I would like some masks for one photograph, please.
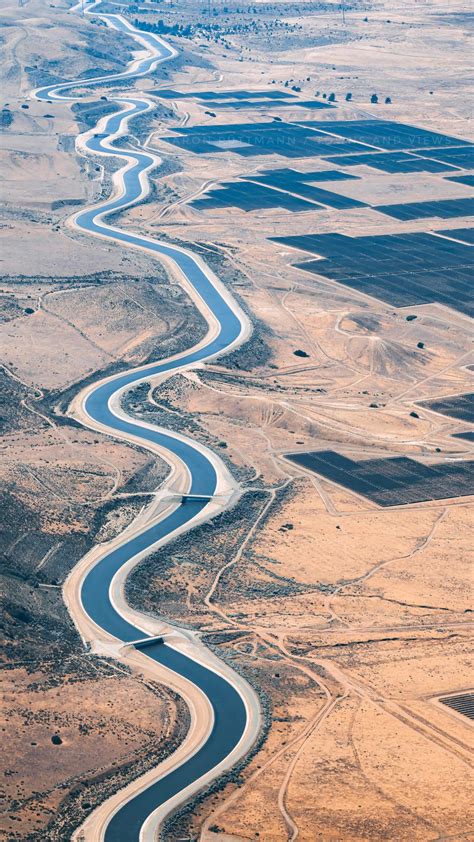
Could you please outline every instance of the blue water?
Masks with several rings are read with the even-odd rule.
[[[149,108],[146,103],[123,96],[116,99],[125,109],[106,120],[102,134],[90,137],[87,143],[88,150],[133,159],[133,164],[124,177],[125,195],[102,205],[99,209],[85,210],[76,217],[76,223],[82,230],[133,246],[145,247],[150,251],[173,260],[214,314],[219,326],[218,334],[203,347],[170,362],[157,362],[135,371],[119,374],[91,392],[84,405],[89,416],[114,431],[158,444],[177,456],[187,465],[191,478],[190,493],[210,496],[215,492],[217,479],[213,463],[188,440],[177,439],[163,431],[143,428],[131,419],[117,418],[110,409],[110,400],[116,392],[150,376],[183,368],[216,355],[228,348],[242,333],[242,323],[191,255],[166,244],[115,228],[111,229],[104,221],[106,216],[138,200],[141,194],[140,173],[154,163],[152,156],[140,152],[116,149],[112,152],[104,144],[106,138],[119,130],[125,113],[132,118]],[[228,681],[170,646],[162,643],[148,645],[142,654],[192,681],[207,695],[214,712],[214,726],[206,743],[194,756],[123,806],[112,818],[105,832],[105,842],[138,842],[141,826],[152,811],[224,760],[238,743],[246,727],[247,715],[242,698]],[[85,611],[97,625],[121,641],[129,642],[146,636],[142,630],[126,621],[111,603],[109,590],[112,579],[124,564],[196,517],[207,505],[206,499],[183,502],[165,519],[106,555],[85,577],[80,592]],[[160,61],[172,57],[172,51],[152,34],[139,32],[141,36],[161,52],[161,58],[146,58],[134,72],[109,76],[106,81],[146,74]],[[60,96],[62,91],[78,86],[81,80],[47,86],[35,94],[43,100]],[[130,27],[116,16],[106,16],[117,28],[130,33]],[[104,80],[87,80],[87,86]]]
[[[115,29],[129,35],[136,33],[151,47],[160,51],[160,56],[143,59],[136,69],[109,75],[51,84],[35,92],[36,98],[42,101],[54,98],[55,92],[67,90],[80,86],[89,86],[106,82],[131,79],[148,74],[154,69],[156,65],[173,57],[173,51],[158,37],[152,33],[138,31],[130,24],[118,16],[107,14],[100,14],[99,16],[111,25]],[[61,95],[62,100],[68,98]],[[67,99],[75,100],[74,96]]]

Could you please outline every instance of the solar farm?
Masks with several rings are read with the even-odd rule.
[[[357,461],[349,459],[333,450],[287,454],[290,461],[356,493],[383,507],[403,505],[465,496],[474,494],[473,462],[443,462],[434,466],[425,464],[411,458],[401,457],[373,459]]]
[[[417,151],[412,162],[408,154],[387,158],[387,166],[401,172],[408,166],[423,168],[427,171],[439,171],[444,164],[449,171],[452,166],[467,166],[466,161],[473,160],[473,148],[471,143],[450,136],[407,125],[381,120],[347,121],[326,121],[240,123],[221,125],[183,127],[172,129],[179,137],[166,136],[161,140],[197,154],[207,154],[231,149],[235,154],[246,156],[277,154],[289,158],[320,157],[328,156],[333,164],[337,162],[330,156],[399,150]],[[237,102],[223,100],[230,108],[243,100],[237,97]],[[379,153],[376,163],[383,169],[383,157]],[[201,97],[209,106],[211,102],[202,93]],[[294,104],[305,105],[301,101],[295,100]]]
[[[406,221],[423,218],[434,218],[449,219],[455,217],[463,217],[472,215],[474,212],[474,198],[469,198],[411,203],[381,206],[376,207],[378,211],[402,221]]]
[[[315,187],[314,184],[355,180],[356,176],[340,171],[333,170],[302,173],[292,169],[282,169],[267,172],[217,187],[207,191],[204,196],[189,203],[194,209],[204,210],[232,206],[248,211],[265,208],[281,207],[293,212],[300,211],[312,211],[329,207],[337,209],[364,207],[364,203],[325,188]]]
[[[472,118],[472,13],[466,0],[316,0],[246,3],[162,0],[9,0],[2,4],[2,194],[0,320],[3,520],[1,540],[5,742],[0,842],[141,842],[161,835],[169,840],[289,842],[474,842],[474,802],[466,784],[474,717],[472,666],[472,517],[474,502],[474,359],[472,339],[474,252],[474,134]]]
[[[405,173],[420,172],[443,173],[455,170],[454,166],[407,152],[401,151],[397,152],[367,152],[357,155],[338,156],[333,158],[325,158],[328,162],[346,167],[365,166],[387,173]]]
[[[420,406],[423,406],[435,412],[465,423],[474,425],[474,393],[467,393],[459,395],[428,401],[420,402]],[[474,431],[467,430],[451,434],[453,439],[458,439],[470,442],[474,442]]]
[[[463,229],[452,229],[440,230],[436,232],[438,235],[445,236],[451,239],[456,240],[469,245],[474,245],[474,228],[465,228]]]
[[[245,212],[280,210],[291,214],[314,212],[320,210],[355,210],[369,208],[401,223],[422,220],[449,220],[470,217],[474,211],[474,196],[469,195],[474,176],[459,174],[461,168],[474,167],[474,146],[468,140],[410,125],[387,120],[295,120],[288,122],[279,118],[270,121],[184,126],[177,128],[161,140],[183,151],[199,155],[229,155],[258,160],[270,156],[286,159],[320,158],[320,166],[333,166],[326,174],[322,168],[303,175],[293,167],[279,167],[211,186],[201,195],[188,203],[195,210],[203,212],[235,207]],[[345,195],[342,182],[349,181],[353,167],[361,167],[387,175],[431,174],[466,190],[466,196],[389,203],[367,202],[363,196]],[[238,110],[241,106],[250,107],[276,103],[280,106],[329,107],[330,103],[302,100],[286,91],[211,91],[194,92],[193,99],[210,107]],[[467,255],[458,250],[441,269],[451,268],[451,263],[460,264],[451,283],[453,288],[441,292],[434,277],[425,290],[427,277],[416,278],[416,288],[407,303],[425,303],[434,300],[454,306],[456,299],[462,312],[471,312],[463,298],[463,271]],[[369,273],[366,278],[359,277],[364,290],[398,306],[402,306],[396,279],[385,281],[393,287],[382,295],[379,284]],[[154,92],[165,100],[189,98],[190,94],[168,89],[160,89]],[[341,182],[334,191],[317,185],[332,180]],[[316,272],[316,265],[309,264],[301,268]],[[425,273],[433,270],[428,257]]]
[[[446,697],[439,698],[440,703],[448,707],[452,710],[466,717],[471,720],[474,720],[474,692],[469,692],[465,693]]]
[[[366,119],[367,120],[329,121],[320,122],[306,121],[302,125],[316,129],[322,129],[327,132],[354,142],[363,143],[373,148],[389,150],[396,149],[431,150],[463,144],[468,147],[472,145],[467,141],[463,141],[441,133],[391,121]]]
[[[465,394],[424,402],[420,404],[430,409],[435,412],[463,421],[474,424],[474,393]]]
[[[192,99],[209,108],[217,110],[243,110],[268,108],[273,106],[279,109],[287,107],[317,110],[330,109],[334,107],[331,103],[318,100],[301,100],[289,92],[277,90],[248,91],[244,90],[234,90],[191,92],[182,92],[170,89],[157,89],[152,91],[157,97],[168,100],[175,100]]]
[[[464,169],[470,169],[474,168],[474,150],[472,145],[467,146],[459,146],[442,149],[428,149],[423,151],[423,157],[430,159],[439,161],[445,164],[452,165]]]
[[[262,99],[239,100],[238,102],[226,101],[206,101],[206,106],[217,110],[222,109],[244,110],[257,109],[263,109],[268,110],[272,105],[274,109],[289,108],[302,108],[312,110],[320,110],[333,107],[328,103],[317,100],[302,100],[296,99],[286,100],[267,98],[263,97]]]
[[[232,174],[218,180],[212,177],[204,190],[188,200],[193,211],[210,212],[213,222],[227,216],[212,212],[235,208],[264,221],[266,213],[277,209],[278,232],[267,237],[278,249],[275,260],[299,272],[300,283],[324,297],[331,284],[362,294],[392,308],[415,308],[421,305],[442,305],[448,318],[474,314],[472,290],[474,230],[465,219],[474,214],[474,175],[463,171],[474,168],[474,146],[470,141],[451,134],[384,119],[333,119],[329,112],[316,119],[255,118],[255,122],[224,122],[229,111],[276,102],[280,106],[307,105],[289,92],[240,91],[196,92],[194,100],[227,113],[208,125],[185,125],[174,129],[160,140],[182,151],[215,161],[231,162]],[[347,458],[335,449],[286,452],[285,459],[383,508],[461,498],[474,494],[472,463],[464,457],[466,446],[473,441],[474,432],[448,430],[445,437],[464,454],[459,458],[422,460],[409,456]],[[472,393],[439,400],[419,401],[419,405],[459,421],[474,423]],[[401,362],[402,370],[410,353],[403,345],[381,344],[373,347]],[[399,316],[407,323],[423,317],[415,314]],[[288,249],[309,256],[293,260]],[[298,214],[303,214],[305,228],[298,230]],[[427,364],[427,355],[418,353],[421,367]],[[396,200],[375,200],[385,192]],[[169,91],[169,99],[189,96]],[[246,158],[248,162],[247,174],[241,170]],[[366,324],[358,317],[354,317],[356,325]],[[425,348],[423,340],[417,346],[420,353]],[[418,420],[420,415],[413,410],[409,415]],[[283,232],[285,218],[288,222],[288,233]],[[369,317],[367,333],[373,335]],[[459,219],[457,227],[446,227]]]
[[[452,435],[452,438],[457,439],[465,440],[469,442],[474,442],[474,431],[466,431],[462,432],[456,433]]]
[[[428,233],[410,233],[394,235],[380,235],[354,238],[339,234],[321,234],[271,238],[279,244],[318,255],[318,259],[294,264],[307,272],[325,277],[363,293],[385,301],[396,307],[432,303],[443,304],[468,315],[473,315],[472,288],[472,272],[474,264],[474,256],[471,248],[463,243]]]
[[[230,207],[237,207],[246,212],[265,209],[281,208],[292,212],[313,211],[322,206],[305,200],[300,195],[296,196],[282,191],[269,190],[266,186],[245,180],[229,184],[224,184],[220,187],[207,191],[204,196],[191,202],[190,206],[197,210],[206,210]]]
[[[456,183],[460,183],[474,188],[474,175],[463,175],[461,176],[451,176],[447,178],[447,180]]]
[[[161,88],[150,91],[160,98],[169,100],[194,99],[205,101],[225,101],[238,102],[244,100],[259,99],[278,100],[293,99],[294,95],[288,92],[278,90],[270,91],[266,90],[262,91],[235,90],[202,91],[182,92],[172,89]]]
[[[172,129],[179,136],[175,137],[170,135],[162,138],[163,141],[184,150],[200,155],[214,153],[230,152],[244,157],[265,156],[277,154],[285,158],[298,158],[319,157],[339,153],[343,154],[353,151],[369,150],[366,145],[334,136],[314,128],[313,124],[307,125],[272,121],[257,123],[238,123],[226,125],[195,126]]]

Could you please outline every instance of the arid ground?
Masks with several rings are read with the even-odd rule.
[[[297,266],[315,255],[270,238],[333,234],[356,238],[438,232],[431,239],[467,245],[468,213],[397,219],[376,207],[471,199],[474,163],[443,171],[387,171],[261,148],[243,155],[232,144],[206,152],[174,143],[180,129],[200,128],[209,141],[218,126],[382,119],[449,136],[453,146],[472,140],[469,76],[469,3],[408,0],[394,9],[386,0],[348,3],[343,20],[340,3],[211,4],[212,28],[202,3],[185,7],[143,1],[123,13],[151,25],[163,18],[180,56],[134,87],[151,95],[170,89],[181,95],[155,96],[157,109],[130,126],[128,142],[152,148],[162,159],[148,201],[120,215],[120,226],[191,246],[232,291],[253,322],[253,335],[239,350],[157,387],[140,385],[123,398],[127,411],[206,443],[224,459],[243,489],[237,505],[141,562],[128,579],[126,593],[131,606],[200,633],[203,641],[249,681],[261,697],[262,735],[252,757],[172,818],[162,833],[166,840],[301,842],[458,842],[474,838],[469,782],[472,771],[472,721],[439,702],[439,698],[472,690],[472,483],[444,493],[439,479],[426,499],[385,505],[288,457],[296,453],[331,451],[358,462],[404,457],[439,472],[442,465],[468,465],[473,453],[467,420],[437,411],[428,402],[472,392],[471,324],[463,309],[442,302],[397,304]],[[106,87],[85,88],[80,105],[35,102],[29,92],[43,83],[121,68],[133,57],[133,41],[69,10],[66,1],[25,0],[2,5],[2,194],[0,311],[3,526],[1,543],[4,776],[0,834],[6,841],[65,841],[98,803],[170,754],[189,727],[187,708],[175,693],[86,650],[63,604],[61,588],[69,572],[90,547],[120,534],[166,480],[168,466],[145,451],[86,430],[68,416],[68,406],[81,388],[109,373],[166,356],[196,343],[206,330],[203,318],[169,270],[142,253],[85,237],[66,224],[73,211],[109,194],[112,170],[75,152],[75,137],[113,109]],[[360,204],[352,207],[217,206],[199,201],[222,184],[247,184],[264,172],[287,168],[303,173],[340,169],[358,178],[324,183],[323,188]],[[275,92],[292,93],[295,102],[221,108],[220,91]],[[317,110],[303,103],[330,101],[335,108]],[[195,98],[194,92],[218,92],[214,100]],[[412,292],[407,274],[402,293]]]

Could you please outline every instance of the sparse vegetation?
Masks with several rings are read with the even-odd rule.
[[[9,127],[13,122],[14,118],[12,113],[9,108],[4,107],[1,111],[0,118],[0,123],[1,127],[5,129]]]
[[[197,839],[211,810],[226,799],[226,811],[210,819],[210,833],[277,839],[286,829],[276,802],[284,803],[301,836],[414,838],[431,830],[451,836],[466,814],[465,769],[455,753],[438,761],[434,742],[428,772],[425,760],[429,721],[420,744],[420,720],[435,716],[449,738],[450,724],[429,698],[434,687],[466,686],[466,581],[462,579],[466,506],[431,502],[447,463],[458,469],[466,449],[449,420],[408,409],[466,382],[467,333],[461,320],[427,306],[414,333],[416,278],[413,262],[399,281],[407,302],[361,297],[357,283],[365,271],[354,240],[364,236],[371,270],[380,271],[377,237],[401,226],[370,207],[390,202],[399,188],[396,172],[387,177],[356,167],[342,157],[289,158],[215,151],[197,158],[163,140],[169,129],[236,122],[241,116],[211,99],[171,107],[163,99],[153,112],[133,121],[117,145],[136,147],[148,137],[162,159],[146,203],[113,219],[114,224],[190,248],[204,260],[248,313],[254,329],[248,343],[155,387],[141,383],[123,398],[127,413],[206,443],[241,484],[242,495],[232,508],[145,558],[127,580],[126,597],[134,607],[196,632],[202,642],[253,685],[261,698],[262,730],[251,753],[167,820],[163,839]],[[64,842],[99,803],[174,751],[190,727],[188,709],[175,694],[85,650],[63,603],[60,589],[68,572],[89,548],[121,533],[164,480],[168,469],[158,458],[84,428],[66,413],[81,389],[98,379],[179,352],[205,337],[206,325],[189,297],[157,261],[102,240],[97,244],[64,224],[74,208],[108,196],[118,162],[78,155],[64,105],[48,114],[42,106],[10,94],[29,78],[31,86],[122,68],[134,44],[99,22],[44,4],[39,25],[34,5],[19,3],[5,27],[7,87],[1,121],[8,133],[16,182],[5,204],[5,266],[11,242],[34,269],[4,272],[1,310],[9,371],[0,371],[0,414],[6,437],[2,597],[9,731],[13,739],[4,780],[13,840]],[[364,119],[365,103],[402,103],[407,124],[428,125],[422,84],[435,84],[436,60],[424,81],[418,71],[421,39],[439,56],[443,20],[416,8],[416,21],[406,26],[357,0],[342,9],[338,3],[183,4],[133,1],[123,12],[144,31],[164,33],[181,51],[175,62],[158,66],[143,88],[220,91],[226,86],[300,94],[286,113],[275,104],[242,116],[242,121],[302,122]],[[333,186],[368,201],[369,207],[354,211],[223,213],[201,217],[184,202],[206,183],[258,173],[265,167],[321,172],[330,168],[356,178]],[[354,287],[299,268],[267,238],[302,233],[344,243],[354,264]],[[395,489],[400,462],[408,452],[414,475],[419,463],[433,468],[428,505],[379,508],[360,490],[378,484],[380,464],[390,456]],[[82,131],[117,109],[116,95],[134,84],[130,79],[113,86],[84,87],[72,113]],[[289,462],[290,453],[334,453],[334,479]],[[461,73],[442,82],[460,127],[467,107]],[[338,109],[297,111],[317,84],[328,92],[314,94]],[[354,147],[369,163],[397,158],[366,147]],[[460,18],[449,32],[457,67],[464,68],[457,42]],[[404,180],[414,192],[432,179],[413,172]],[[431,114],[431,124],[448,133],[448,116]],[[416,237],[432,225],[422,220],[408,227]],[[403,59],[392,68],[393,44],[398,52],[403,33]],[[28,767],[40,780],[27,792]],[[376,116],[398,120],[398,108]],[[395,277],[387,260],[380,277]],[[373,83],[393,95],[371,93]],[[57,177],[57,195],[46,194]],[[353,487],[341,481],[354,472]]]

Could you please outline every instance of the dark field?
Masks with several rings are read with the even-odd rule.
[[[457,166],[464,169],[470,169],[474,168],[474,149],[471,145],[453,148],[441,149],[429,149],[423,151],[423,156],[427,158],[433,159]]]
[[[464,229],[453,229],[443,230],[435,232],[440,235],[462,241],[464,243],[474,245],[474,228],[466,228]]]
[[[279,122],[233,124],[228,126],[197,126],[174,129],[180,136],[161,139],[178,147],[200,154],[226,150],[244,156],[264,155],[277,153],[288,158],[347,155],[352,158],[327,158],[330,162],[352,166],[365,163],[387,172],[441,172],[453,166],[464,167],[474,166],[474,147],[469,142],[413,126],[383,120],[321,121],[311,120],[291,123]],[[282,91],[262,92],[235,91],[218,93],[210,91],[193,95],[211,107],[260,107],[270,103],[311,108],[331,107],[329,103],[314,101],[302,101]],[[159,96],[171,98],[185,98],[191,95],[172,91],[155,91]],[[368,153],[372,151],[380,153],[371,157],[371,163],[356,153]],[[406,150],[417,150],[419,154],[410,155]],[[386,149],[392,154],[379,154]]]
[[[360,177],[338,170],[319,170],[306,172],[302,172],[289,168],[280,168],[282,169],[264,170],[257,176],[252,176],[252,180],[271,185],[282,187],[291,191],[294,187],[296,183],[312,183],[334,181],[358,180]]]
[[[453,169],[451,165],[445,164],[401,151],[402,152],[392,152],[352,155],[331,158],[327,158],[328,162],[347,167],[363,165],[392,174],[398,173],[425,172],[437,173]]]
[[[427,201],[393,205],[377,206],[378,211],[401,221],[407,221],[422,218],[430,218],[434,217],[447,219],[447,218],[468,216],[474,213],[474,198],[462,198],[460,199],[451,199],[436,201]]]
[[[266,99],[259,99],[232,101],[206,101],[205,105],[210,108],[221,109],[246,110],[249,109],[268,108],[271,106],[280,108],[287,107],[299,107],[314,110],[326,109],[333,107],[328,103],[315,100],[309,100],[305,101],[296,99],[288,100],[277,100],[268,98]]]
[[[469,422],[474,424],[474,393],[467,394],[444,398],[436,400],[420,402],[420,406],[424,406],[438,413],[463,421]]]
[[[299,173],[290,169],[272,171],[236,182],[223,185],[208,191],[204,196],[191,203],[192,207],[202,210],[233,206],[248,211],[259,209],[283,208],[293,212],[321,209],[326,206],[339,209],[345,209],[365,206],[361,202],[318,187],[311,186],[308,182],[336,181],[354,179],[351,175],[336,171],[309,173]]]
[[[323,182],[328,180],[339,181],[354,178],[354,176],[336,171],[309,173],[304,174],[289,170],[281,170],[261,174],[260,176],[252,176],[251,181],[266,185],[270,187],[295,193],[304,198],[338,209],[343,209],[366,206],[364,203],[328,190],[312,186],[313,182]]]
[[[273,100],[296,99],[294,94],[284,91],[275,90],[273,91],[256,91],[238,90],[190,92],[181,92],[170,89],[156,89],[151,92],[162,98],[169,99],[197,99],[205,101],[224,100],[239,100],[264,99]]]
[[[474,442],[474,431],[467,431],[458,433],[452,435],[452,438],[457,438],[466,440],[470,442]]]
[[[254,108],[267,108],[272,105],[280,107],[303,107],[312,110],[334,108],[330,103],[316,100],[310,100],[306,101],[300,100],[292,94],[284,91],[247,91],[243,90],[227,91],[180,92],[172,89],[157,89],[151,92],[160,98],[177,100],[182,99],[192,99],[200,101],[209,108],[243,110]]]
[[[459,176],[451,176],[446,179],[452,181],[456,183],[461,183],[465,185],[474,187],[474,175],[463,175]]]
[[[425,233],[408,233],[410,234],[369,236],[354,238],[338,234],[310,235],[270,238],[276,242],[318,255],[323,259],[294,264],[299,268],[338,282],[397,307],[437,302],[469,315],[473,313],[471,288],[474,257],[472,249],[467,245]]]
[[[179,137],[161,137],[163,141],[197,154],[215,153],[224,151],[231,152],[246,157],[260,155],[279,154],[287,158],[314,157],[356,151],[369,150],[364,145],[342,139],[338,139],[308,127],[314,124],[300,125],[275,122],[234,124],[230,126],[188,127],[172,130],[179,133]]]
[[[367,498],[380,506],[394,506],[470,495],[474,493],[472,462],[445,462],[432,466],[404,457],[374,459],[357,462],[349,459],[331,450],[302,453],[287,454],[289,460],[316,473],[331,481]]]
[[[450,697],[442,698],[438,699],[441,703],[462,714],[470,719],[474,720],[474,692],[470,692]]]
[[[286,193],[269,189],[261,185],[244,182],[240,182],[233,184],[226,184],[221,187],[210,190],[201,198],[197,199],[189,204],[194,208],[200,210],[207,210],[228,207],[237,207],[247,212],[257,210],[281,208],[292,212],[317,210],[321,207]]]
[[[389,121],[379,120],[355,120],[349,121],[306,122],[302,125],[332,133],[340,137],[383,149],[423,149],[423,155],[425,146],[431,152],[435,151],[430,147],[444,147],[465,145],[470,147],[470,142],[417,127]],[[438,157],[431,154],[426,157]]]

